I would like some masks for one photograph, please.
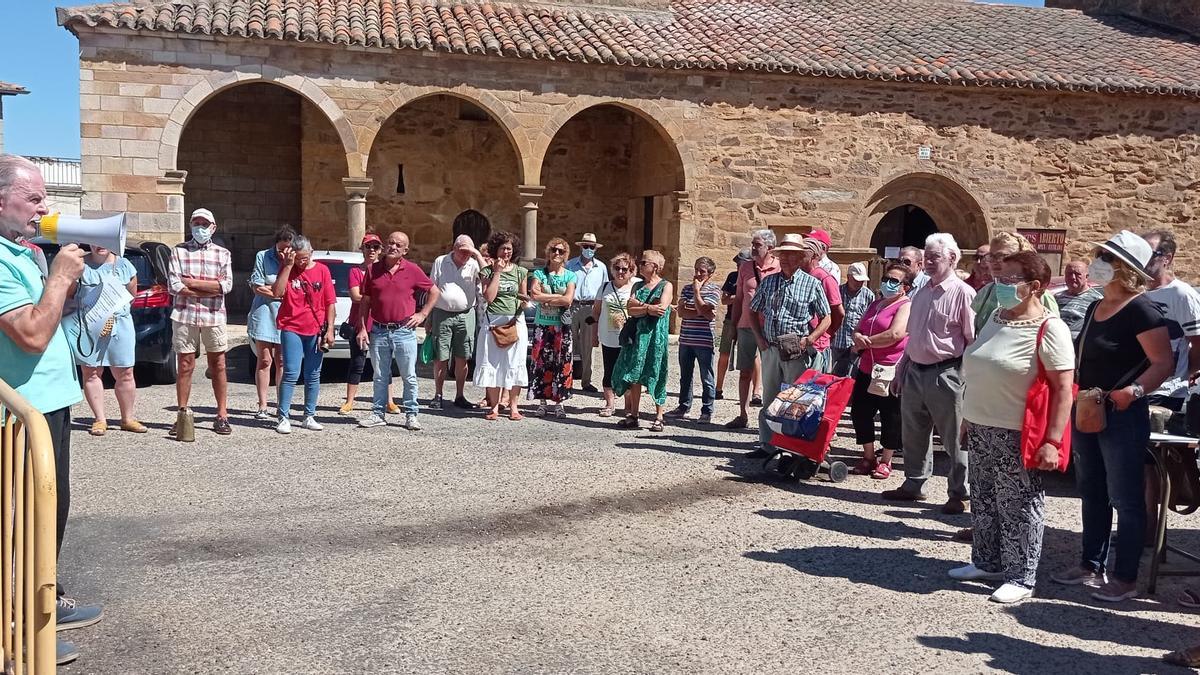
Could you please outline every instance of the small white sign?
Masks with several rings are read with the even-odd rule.
[[[932,156],[932,148],[926,145],[918,146],[918,151],[917,155],[919,160],[930,160]]]
[[[899,259],[900,255],[901,247],[893,246],[885,247],[884,258],[888,259],[893,260]]]

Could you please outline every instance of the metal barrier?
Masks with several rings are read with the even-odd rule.
[[[0,619],[5,673],[38,675],[54,673],[56,668],[56,488],[54,457],[50,434],[45,418],[11,387],[0,380],[0,527],[2,554],[0,561]]]

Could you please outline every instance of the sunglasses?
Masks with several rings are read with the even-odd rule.
[[[618,266],[613,268],[613,271],[619,273],[626,273],[631,271],[631,268],[626,266]]]
[[[1116,261],[1116,257],[1112,254],[1106,251],[1099,251],[1096,256],[1096,258],[1104,262],[1111,264]]]
[[[588,244],[579,245],[581,249],[592,250],[596,249],[595,245]]]
[[[559,247],[555,247],[557,248],[552,248],[548,249],[549,252],[557,255],[564,254],[568,251],[566,249]]]
[[[364,249],[371,250],[382,250],[382,244],[371,243],[373,244],[367,244],[363,246]]]

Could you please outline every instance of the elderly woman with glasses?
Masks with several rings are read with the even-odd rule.
[[[303,429],[319,432],[324,427],[315,420],[316,405],[319,395],[321,366],[324,354],[334,342],[334,323],[336,316],[336,296],[329,268],[312,260],[312,245],[306,237],[298,235],[293,238],[273,287],[275,294],[282,298],[276,322],[281,334],[281,349],[284,365],[280,389],[279,416],[275,431],[284,435],[291,432],[290,412],[295,386],[302,375],[304,382],[304,408]]]
[[[593,325],[596,332],[596,340],[601,346],[603,365],[603,385],[604,405],[599,412],[600,417],[612,417],[615,409],[615,395],[612,385],[615,365],[620,353],[619,335],[629,317],[627,305],[632,293],[634,281],[634,266],[633,259],[628,253],[621,253],[610,259],[611,280],[603,285],[600,291],[600,300],[593,305],[592,315],[587,322]]]
[[[555,403],[554,414],[558,419],[566,416],[562,401],[569,397],[572,383],[572,318],[566,310],[572,306],[575,290],[575,274],[564,267],[569,253],[569,246],[563,238],[552,238],[546,248],[546,267],[530,272],[529,297],[537,303],[534,332],[532,337],[533,363],[528,398],[541,400],[535,411],[538,416],[545,416],[547,399]]]
[[[616,394],[626,396],[626,417],[617,425],[621,428],[632,429],[639,428],[639,410],[642,387],[645,387],[655,404],[655,420],[650,427],[650,431],[661,432],[664,427],[663,417],[666,400],[666,389],[670,311],[673,301],[673,286],[660,275],[665,267],[665,257],[658,251],[646,250],[639,259],[637,266],[642,280],[634,284],[627,306],[630,324],[623,327],[620,336],[621,350],[614,368],[613,389]]]
[[[996,284],[993,279],[1001,274],[1007,257],[1014,254],[1034,250],[1032,244],[1023,236],[1009,232],[999,232],[991,241],[985,262],[989,267],[993,280],[982,287],[977,293],[971,307],[975,313],[975,331],[977,336],[999,307]],[[1042,303],[1049,315],[1058,317],[1059,313],[1058,306],[1053,294],[1043,292],[1040,296]]]

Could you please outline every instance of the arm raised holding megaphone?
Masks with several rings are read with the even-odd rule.
[[[68,244],[61,247],[53,262],[46,280],[43,292],[37,303],[24,306],[0,315],[0,328],[21,350],[31,354],[40,354],[44,352],[57,330],[62,317],[64,305],[84,269],[84,258],[87,253],[74,244]]]

